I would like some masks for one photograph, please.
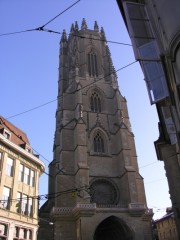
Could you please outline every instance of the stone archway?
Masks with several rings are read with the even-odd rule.
[[[133,240],[133,233],[132,231],[123,220],[117,217],[113,216],[111,216],[102,221],[98,226],[95,231],[94,237],[93,240]]]

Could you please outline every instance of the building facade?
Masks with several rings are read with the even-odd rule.
[[[179,237],[180,239],[180,154],[179,150],[180,144],[180,63],[180,16],[179,14],[180,2],[177,0],[170,1],[166,0],[161,1],[157,0],[132,0],[128,1],[124,0],[117,0],[118,5],[119,7],[131,39],[136,59],[139,60],[144,75],[151,104],[156,104],[158,116],[159,116],[159,139],[155,142],[155,146],[158,159],[164,161],[165,170],[169,186],[170,194],[176,223]]]
[[[1,116],[0,117],[0,239],[5,240],[16,240],[20,239],[35,240],[37,239],[38,223],[38,195],[39,177],[45,169],[45,165],[40,161],[38,157],[34,155],[26,134]]]
[[[40,222],[39,239],[44,240],[48,239],[61,240],[73,239],[84,240],[118,239],[129,240],[152,239],[151,225],[152,211],[147,208],[144,188],[143,179],[139,173],[133,133],[131,129],[128,113],[126,100],[120,93],[117,80],[116,72],[113,66],[110,52],[106,42],[106,38],[103,28],[99,29],[97,22],[95,22],[93,30],[88,29],[85,19],[83,19],[80,30],[77,23],[73,24],[68,39],[64,30],[60,43],[60,56],[58,91],[58,103],[56,115],[56,126],[54,146],[54,158],[49,167],[49,200],[40,208],[40,218],[53,221],[54,225],[48,229],[48,224],[44,222]]]
[[[177,240],[179,239],[177,234],[177,230],[174,217],[174,214],[171,208],[167,208],[166,212],[168,212],[163,217],[154,221],[154,225],[156,230],[156,238],[154,239],[161,240],[165,240],[163,239],[170,240]]]

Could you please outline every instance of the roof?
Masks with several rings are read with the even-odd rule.
[[[166,220],[164,219],[172,218],[172,217],[174,214],[174,212],[170,211],[172,212],[169,212],[166,214],[161,218],[154,221],[156,223],[160,222]]]
[[[10,135],[10,141],[16,144],[17,145],[21,145],[25,144],[30,145],[29,141],[26,134],[21,130],[4,118],[5,117],[0,116],[0,133],[3,133],[5,129]]]

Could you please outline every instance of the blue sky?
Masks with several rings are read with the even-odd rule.
[[[1,109],[0,114],[22,130],[27,134],[32,146],[40,155],[41,160],[46,164],[46,172],[48,172],[48,164],[52,160],[53,154],[52,150],[54,137],[57,90],[59,55],[59,42],[62,34],[49,33],[42,31],[30,31],[23,33],[0,36],[0,77],[1,99]],[[157,159],[154,147],[154,142],[158,137],[158,119],[155,106],[151,106],[142,72],[138,62],[117,72],[120,91],[126,97],[132,129],[134,134],[140,172],[144,179],[148,207],[154,209],[154,219],[158,218],[165,214],[165,209],[171,205],[163,163]],[[68,34],[70,30],[71,24],[77,21],[80,28],[83,17],[87,23],[88,28],[93,29],[94,21],[97,20],[99,27],[103,27],[108,41],[131,44],[130,40],[119,10],[115,0],[81,0],[71,8],[49,23],[45,28],[62,33],[64,28]],[[70,0],[37,0],[16,0],[12,1],[8,0],[0,0],[0,34],[17,32],[23,30],[34,29],[43,25],[77,1]],[[132,47],[122,44],[108,43],[111,53],[114,66],[117,70],[135,61]],[[40,180],[40,194],[48,194],[47,186],[48,178],[44,173]]]

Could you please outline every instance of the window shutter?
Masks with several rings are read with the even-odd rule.
[[[152,103],[153,103],[162,99],[163,99],[168,96],[168,93],[166,81],[162,64],[159,59],[159,55],[158,48],[155,41],[152,41],[138,48],[142,61],[142,68],[144,73],[151,102]],[[143,59],[147,60],[148,61],[143,61]]]
[[[149,18],[147,13],[145,4],[129,2],[125,1],[127,2],[123,2],[129,33],[131,38],[136,59],[140,61],[142,69],[143,70],[151,103],[152,104],[163,99],[169,95],[164,72],[160,58],[160,54],[155,40],[155,36],[153,32]]]

